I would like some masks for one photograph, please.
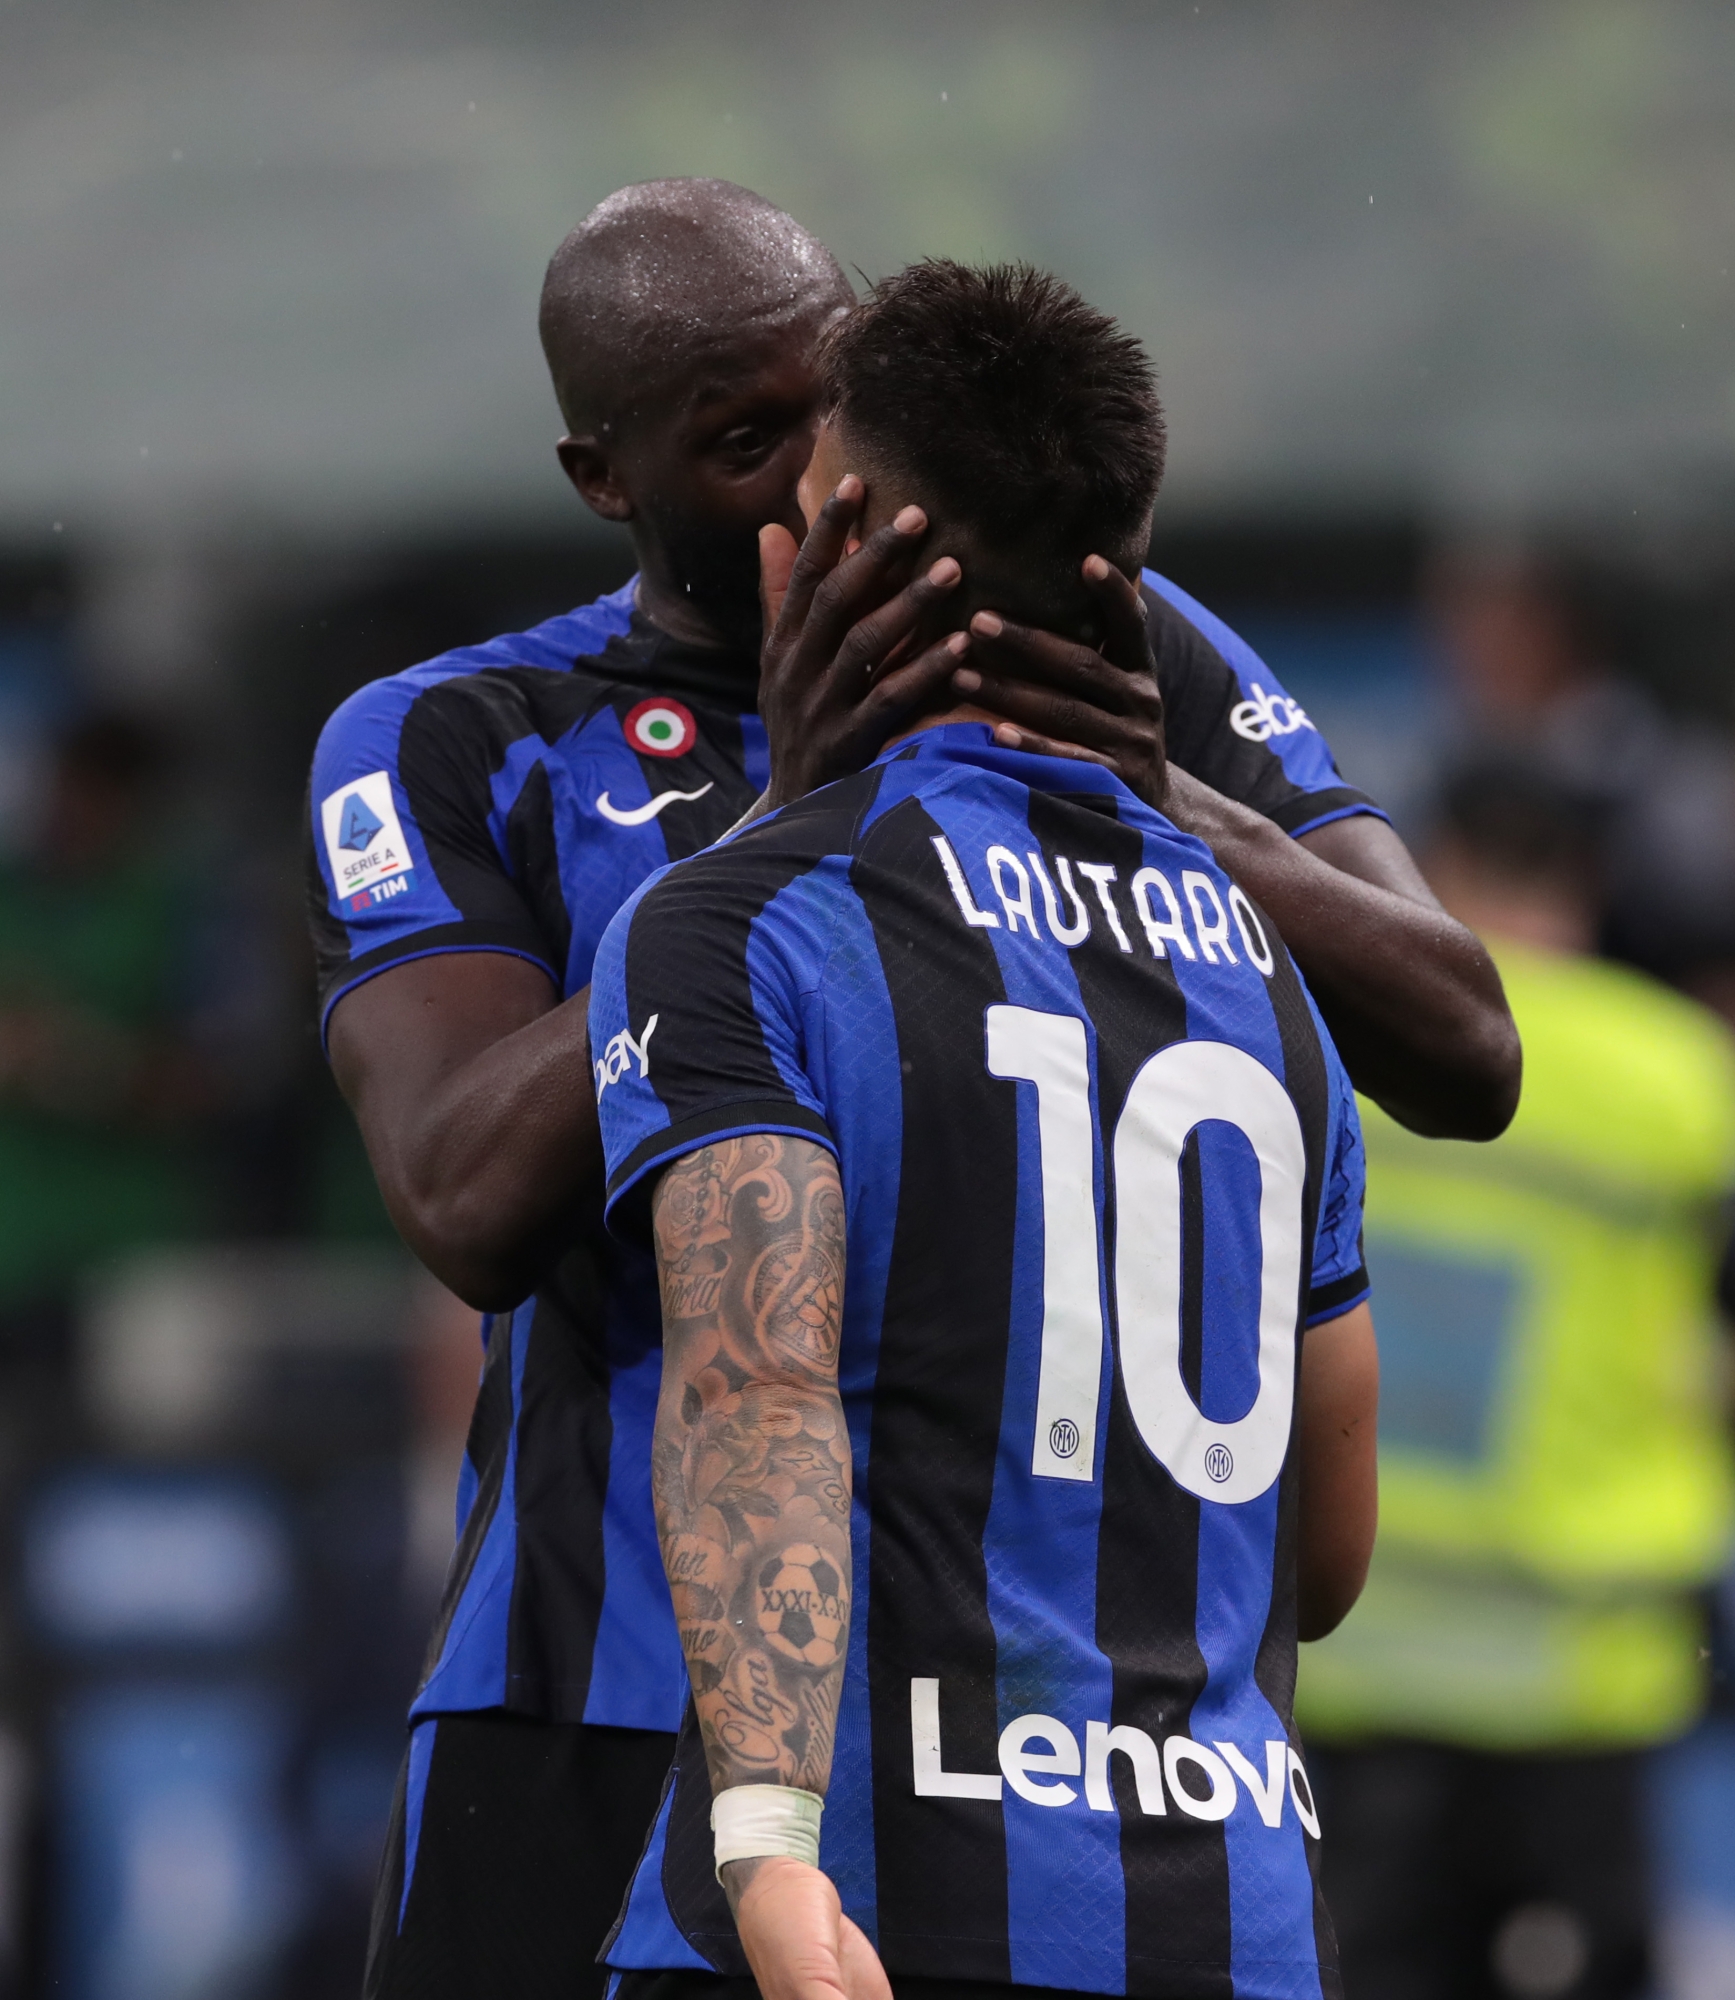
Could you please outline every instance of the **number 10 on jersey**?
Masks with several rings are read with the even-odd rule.
[[[1217,1040],[1182,1040],[1150,1056],[1132,1081],[1107,1154],[1117,1213],[1114,1285],[1121,1371],[1131,1413],[1144,1444],[1183,1489],[1220,1504],[1253,1500],[1269,1488],[1281,1469],[1290,1436],[1301,1269],[1305,1147],[1293,1102],[1270,1071],[1245,1051]],[[1043,1319],[1031,1470],[1035,1476],[1090,1482],[1095,1476],[1104,1337],[1094,1176],[1095,1137],[1085,1022],[1076,1016],[995,1004],[986,1015],[987,1070],[997,1077],[1035,1086],[1043,1223]],[[1231,1422],[1208,1419],[1187,1387],[1181,1368],[1182,1223],[1180,1164],[1188,1136],[1209,1119],[1235,1126],[1250,1145],[1259,1169],[1258,1387],[1251,1408]]]

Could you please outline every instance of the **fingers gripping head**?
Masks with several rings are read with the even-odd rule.
[[[540,334],[557,398],[571,433],[608,439],[668,409],[671,395],[699,371],[728,367],[732,356],[811,319],[815,329],[854,296],[832,254],[788,215],[747,189],[719,180],[671,179],[627,186],[606,198],[566,237],[549,264],[540,302]]]

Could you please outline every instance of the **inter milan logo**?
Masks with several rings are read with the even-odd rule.
[[[795,1543],[763,1565],[758,1578],[759,1591],[758,1626],[776,1651],[821,1670],[832,1665],[838,1657],[840,1636],[849,1611],[841,1577],[835,1565],[817,1547]]]
[[[1049,1447],[1056,1458],[1069,1459],[1077,1452],[1081,1439],[1078,1427],[1071,1419],[1059,1418],[1051,1424],[1049,1435]]]
[[[1204,1454],[1203,1465],[1208,1477],[1217,1484],[1222,1484],[1230,1478],[1234,1469],[1233,1457],[1228,1448],[1219,1441],[1209,1446]]]
[[[338,843],[343,849],[361,852],[366,851],[382,828],[382,821],[372,813],[359,793],[352,791],[341,805]]]
[[[628,744],[640,753],[658,757],[674,758],[685,755],[697,741],[697,727],[691,712],[679,702],[667,697],[658,697],[638,703],[625,716],[622,726]]]

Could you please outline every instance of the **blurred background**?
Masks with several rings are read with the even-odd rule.
[[[131,2000],[353,1993],[406,1701],[450,1538],[452,1487],[477,1364],[476,1323],[398,1250],[316,1044],[298,885],[298,816],[313,739],[332,705],[366,679],[561,610],[625,579],[629,553],[565,487],[534,327],[542,265],[567,227],[619,183],[668,174],[725,175],[785,205],[868,279],[923,254],[1026,258],[1059,271],[1148,340],[1161,368],[1173,444],[1153,559],[1251,640],[1330,739],[1345,770],[1421,838],[1441,761],[1474,744],[1518,745],[1595,801],[1606,839],[1595,924],[1600,948],[1735,1018],[1735,286],[1735,11],[1712,0],[1460,0],[1445,9],[1378,0],[832,6],[331,0],[6,0],[0,7],[0,1769],[0,1994]],[[1735,1773],[1718,1674],[1707,1719],[1654,1766],[1663,1993],[1735,1995]]]

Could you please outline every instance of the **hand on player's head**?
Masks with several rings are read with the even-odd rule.
[[[1010,620],[991,610],[977,611],[970,623],[970,657],[953,671],[952,686],[960,698],[1006,719],[994,733],[1004,747],[1106,765],[1144,802],[1160,808],[1166,793],[1167,765],[1162,703],[1144,608],[1137,588],[1120,567],[1094,554],[1081,566],[1085,587],[1095,601],[1105,637],[1100,648]]]
[[[771,748],[770,802],[777,806],[870,762],[887,740],[944,692],[948,675],[967,649],[968,640],[956,632],[918,649],[914,636],[961,580],[960,565],[948,556],[923,566],[919,560],[929,522],[920,507],[904,506],[890,521],[861,538],[867,494],[861,479],[845,475],[815,512],[799,550],[786,530],[771,525],[760,531],[761,597],[766,632],[761,658],[760,706]]]

